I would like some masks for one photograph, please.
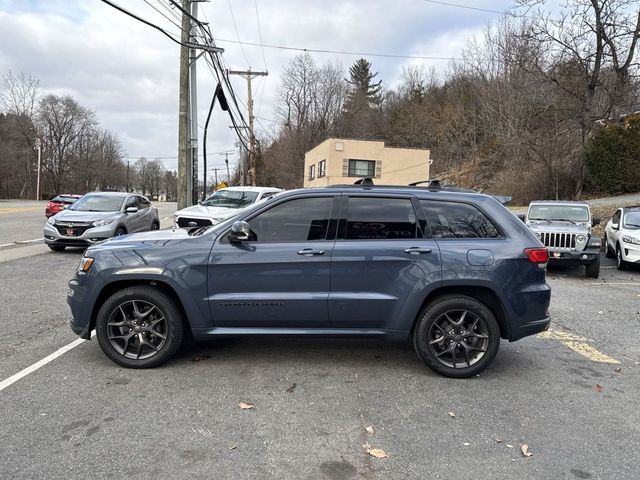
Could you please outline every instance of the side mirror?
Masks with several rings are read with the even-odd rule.
[[[230,233],[228,235],[229,241],[232,243],[240,243],[249,240],[250,232],[250,228],[248,223],[244,221],[237,221],[232,224]]]
[[[611,228],[614,230],[619,230],[619,224],[613,224],[612,223]]]
[[[125,211],[125,213],[129,214],[130,213],[137,213],[139,209],[138,208],[138,207],[133,206],[131,207],[127,207]]]
[[[601,222],[600,218],[596,217],[593,217],[592,220],[592,226],[595,226],[600,224]]]
[[[517,213],[516,216],[523,222],[525,222],[526,216],[526,214],[522,213]]]

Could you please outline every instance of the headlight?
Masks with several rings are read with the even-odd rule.
[[[104,219],[101,220],[98,220],[92,223],[92,226],[97,227],[108,225],[114,222],[117,219],[114,217],[110,218]]]
[[[587,236],[583,234],[579,234],[577,235],[576,236],[576,249],[578,250],[582,250],[586,247],[587,241]]]
[[[83,256],[78,267],[78,272],[87,272],[90,268],[92,265],[94,261],[94,259],[90,257],[85,257]]]
[[[55,224],[55,220],[53,216],[51,217],[49,217],[47,221],[48,224],[53,225]]]
[[[638,245],[640,245],[640,239],[636,239],[636,238],[625,235],[622,237],[623,242]]]

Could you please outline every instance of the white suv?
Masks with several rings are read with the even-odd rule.
[[[631,263],[640,264],[640,207],[636,206],[632,207],[624,207],[617,209],[611,220],[607,223],[605,230],[605,245],[607,257],[612,258],[615,256],[618,269],[624,269],[627,264]]]
[[[174,226],[184,228],[200,227],[214,225],[235,215],[251,205],[265,200],[284,190],[271,187],[260,187],[241,186],[223,188],[216,191],[202,203],[179,210],[174,215]]]

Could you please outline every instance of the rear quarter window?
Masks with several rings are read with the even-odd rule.
[[[481,211],[473,205],[462,203],[425,200],[421,200],[420,203],[426,217],[427,223],[433,238],[502,238],[501,233],[491,220]]]

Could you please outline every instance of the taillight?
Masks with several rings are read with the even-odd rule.
[[[524,252],[530,262],[538,264],[547,263],[549,259],[549,256],[547,248],[525,248]]]
[[[54,202],[48,202],[47,207],[48,208],[52,208],[54,204],[52,203]]]

